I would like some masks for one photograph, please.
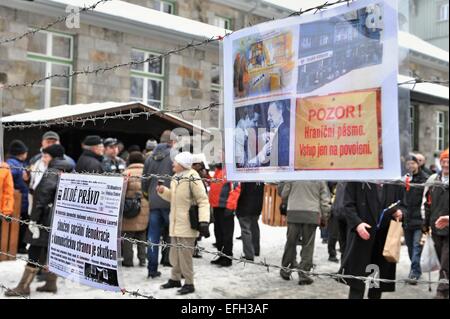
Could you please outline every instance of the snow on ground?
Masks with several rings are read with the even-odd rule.
[[[282,280],[277,269],[272,269],[268,272],[265,267],[255,265],[234,263],[232,267],[222,268],[210,264],[213,255],[204,253],[202,259],[194,259],[195,283],[196,293],[182,297],[176,295],[176,290],[160,290],[159,286],[167,281],[170,275],[170,267],[161,267],[162,277],[155,279],[147,279],[147,269],[138,267],[123,269],[123,287],[131,291],[139,290],[142,294],[151,295],[158,299],[179,298],[183,299],[220,298],[230,299],[237,298],[259,298],[278,299],[285,298],[308,299],[346,299],[348,294],[348,287],[328,278],[315,278],[315,282],[309,286],[298,286],[296,273],[291,281]],[[31,285],[32,292],[30,298],[34,299],[43,298],[103,299],[118,298],[137,298],[132,296],[119,293],[102,291],[58,278],[58,294],[39,293],[34,290],[41,284],[36,281]],[[263,260],[271,264],[280,264],[284,246],[286,227],[273,227],[261,224],[261,257],[257,257],[256,261]],[[432,285],[432,292],[428,292],[428,285],[411,286],[403,284],[397,284],[397,292],[384,294],[382,298],[409,299],[428,299],[434,297],[436,285]],[[12,261],[0,262],[0,283],[10,288],[15,287],[22,274],[25,262],[18,260]],[[339,264],[328,262],[327,246],[321,242],[319,230],[317,232],[314,260],[315,272],[337,272]],[[407,254],[406,246],[402,246],[401,259],[397,269],[397,279],[403,279],[407,277],[410,263]],[[199,244],[209,250],[213,251],[214,235],[207,239],[203,239]],[[238,258],[242,253],[242,244],[240,240],[234,240],[234,253]],[[240,231],[237,220],[234,235],[239,237]],[[431,278],[436,281],[439,277],[435,271]],[[4,298],[1,288],[0,300]],[[427,273],[422,279],[428,279]]]

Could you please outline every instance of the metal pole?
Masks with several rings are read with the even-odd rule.
[[[7,82],[7,74],[5,73],[0,73],[0,163],[4,161],[4,143],[3,124],[2,120],[3,114],[3,94],[4,86]]]

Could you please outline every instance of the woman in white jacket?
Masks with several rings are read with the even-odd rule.
[[[171,183],[170,189],[164,186],[157,186],[157,193],[165,200],[170,202],[171,208],[169,218],[170,219],[169,230],[172,244],[190,247],[194,247],[196,238],[200,235],[205,237],[209,237],[209,227],[210,209],[208,197],[204,186],[197,172],[192,169],[192,154],[188,152],[182,152],[175,156],[173,164],[173,170],[175,174]],[[161,286],[162,289],[175,288],[181,287],[178,291],[178,294],[186,294],[195,292],[194,283],[193,260],[192,255],[194,250],[185,248],[171,248],[169,257],[172,268],[171,277],[167,283]],[[199,231],[192,229],[190,223],[189,214],[189,210],[192,205],[198,205],[199,223]],[[182,288],[181,280],[182,276],[186,279]]]

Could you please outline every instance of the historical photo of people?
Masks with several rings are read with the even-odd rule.
[[[235,155],[236,169],[252,169],[264,167],[280,168],[289,167],[290,151],[290,113],[291,101],[288,99],[255,104],[236,108],[235,117],[236,122],[234,135]]]

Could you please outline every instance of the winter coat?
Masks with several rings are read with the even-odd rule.
[[[405,197],[404,202],[407,210],[405,216],[403,216],[403,228],[411,230],[416,230],[421,228],[423,223],[421,211],[422,202],[424,187],[412,187],[408,190],[405,190]],[[420,169],[417,174],[413,175],[410,182],[413,183],[422,184],[426,182],[428,178],[427,174]]]
[[[119,157],[112,158],[108,157],[105,156],[103,159],[102,164],[104,172],[111,173],[116,173],[120,174],[121,173],[125,170],[126,166],[126,161]]]
[[[344,206],[348,230],[348,234],[346,247],[339,273],[347,275],[362,276],[369,276],[372,270],[366,267],[372,264],[379,268],[379,277],[385,279],[395,279],[396,269],[396,263],[390,263],[382,255],[390,222],[393,216],[384,216],[381,222],[380,229],[377,229],[377,223],[383,210],[393,203],[403,198],[402,187],[391,185],[384,185],[381,194],[381,201],[380,201],[376,184],[356,182],[348,182],[346,186],[344,200]],[[370,235],[369,240],[364,240],[357,234],[356,227],[363,222],[368,224],[372,227],[367,230]],[[360,280],[344,278],[347,285],[363,290],[365,286],[365,282]],[[380,287],[382,291],[395,291],[395,284],[381,282]],[[405,207],[401,204],[400,209],[405,212]]]
[[[250,183],[241,183],[241,189],[236,211],[236,215],[239,217],[255,216],[259,216],[261,214],[262,210],[264,194],[264,183]]]
[[[42,155],[43,153],[41,152],[35,155],[31,158],[29,162],[30,162],[30,166],[33,165],[35,165],[40,159],[41,161]],[[70,163],[74,168],[76,164],[76,163],[72,158],[65,154],[64,155],[64,159]],[[42,151],[42,149],[40,150]]]
[[[284,184],[281,192],[281,196],[285,201],[287,198],[287,223],[302,223],[320,225],[320,218],[327,218],[331,208],[331,201],[329,189],[325,182],[320,181],[302,182],[289,182]]]
[[[334,192],[334,198],[332,201],[331,211],[331,215],[341,221],[345,221],[344,203],[344,199],[346,183],[344,182],[340,182],[336,184]]]
[[[98,173],[100,174],[104,172],[102,164],[103,156],[100,156],[96,154],[89,150],[84,150],[84,151],[78,160],[77,164],[75,168],[75,171],[81,173]]]
[[[135,198],[139,193],[141,196],[141,208],[140,212],[136,217],[129,219],[123,217],[122,224],[122,232],[141,231],[145,231],[147,228],[149,220],[149,205],[147,199],[143,197],[141,186],[141,180],[136,178],[129,178],[127,186],[126,197],[129,198]],[[137,164],[131,164],[124,172],[124,176],[138,177],[142,176],[143,172],[144,164],[135,163]]]
[[[54,158],[49,164],[47,170],[47,174],[44,175],[33,195],[33,205],[30,217],[30,220],[44,226],[50,227],[53,214],[53,208],[59,177],[57,173],[64,172],[71,172],[73,168],[72,164],[63,158]],[[24,241],[34,246],[47,247],[50,233],[40,228],[40,237],[33,240],[31,232],[27,229]]]
[[[449,236],[449,228],[448,226],[442,229],[437,229],[435,225],[437,219],[441,216],[449,215],[449,185],[447,184],[444,186],[431,186],[428,190],[426,194],[425,213],[425,219],[424,224],[429,227],[431,227],[432,233],[441,236]],[[441,181],[442,175],[440,174],[433,174],[427,181],[427,183],[432,183],[437,181]]]
[[[235,211],[236,210],[241,190],[239,183],[227,182],[224,178],[225,174],[222,168],[216,168],[213,179],[217,179],[219,181],[214,181],[210,183],[209,201],[212,208],[224,208],[231,211]]]
[[[14,209],[14,186],[12,174],[10,169],[7,163],[0,163],[0,212],[6,215],[10,215]]]
[[[24,170],[20,168],[25,168],[27,165],[27,163],[18,159],[14,157],[9,157],[6,162],[11,167],[11,171],[13,178],[14,184],[14,188],[20,191],[21,195],[21,217],[28,217],[28,186],[23,178],[23,174]]]
[[[170,203],[170,217],[169,233],[171,237],[197,238],[200,235],[198,231],[191,229],[189,214],[189,210],[191,206],[197,204],[199,208],[199,222],[209,222],[210,218],[210,207],[207,194],[204,186],[201,181],[190,181],[185,178],[194,179],[198,179],[199,175],[195,170],[191,169],[192,170],[186,170],[176,176],[183,178],[180,180],[173,179],[171,183],[170,188],[164,187],[164,192],[161,194],[157,194]]]
[[[144,167],[143,173],[146,177],[152,174],[164,175],[168,175],[172,177],[173,173],[172,163],[173,164],[170,154],[171,154],[171,146],[167,144],[163,143],[157,146],[154,151],[151,157],[147,158],[145,162]],[[151,209],[169,209],[170,207],[169,203],[165,201],[158,195],[156,191],[156,187],[158,183],[158,178],[152,177],[154,178],[148,178],[142,179],[142,191],[148,194],[148,199]],[[165,187],[170,185],[170,179],[164,179],[163,178]]]

